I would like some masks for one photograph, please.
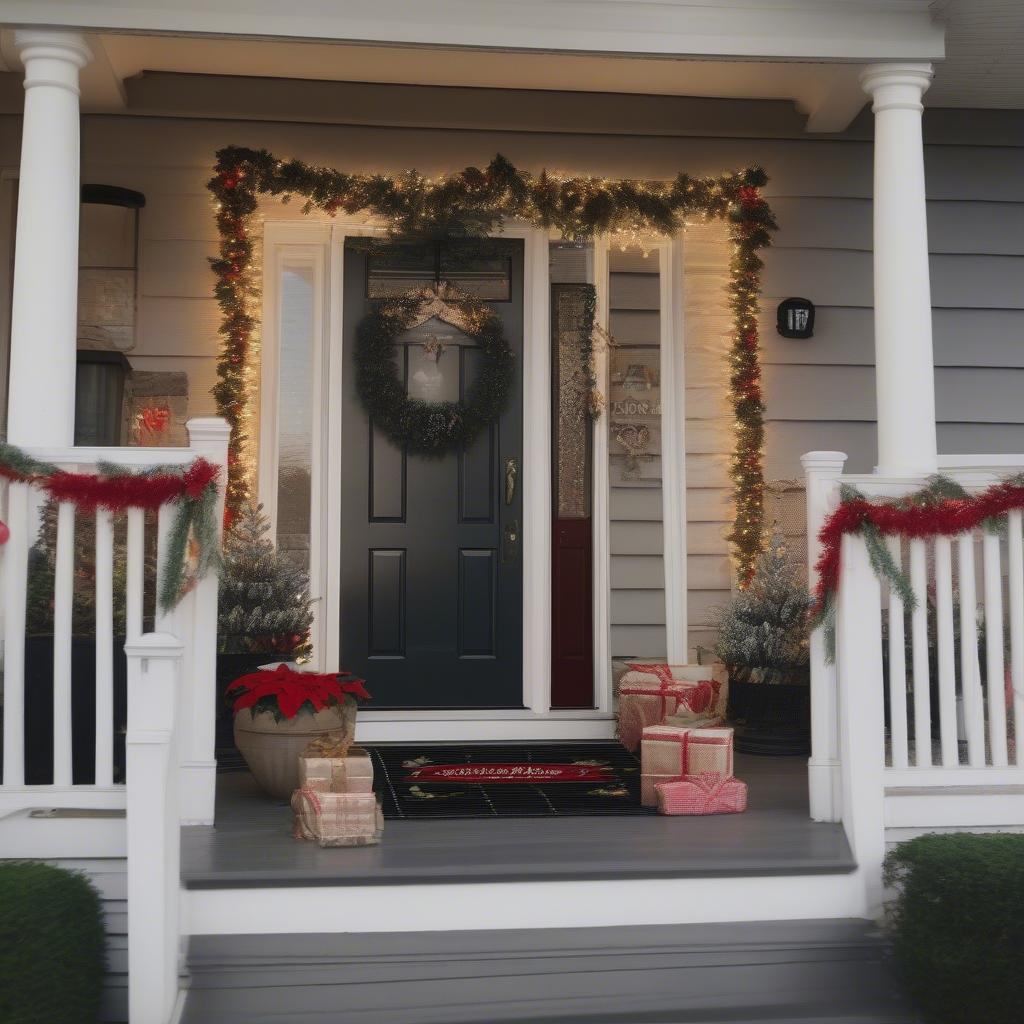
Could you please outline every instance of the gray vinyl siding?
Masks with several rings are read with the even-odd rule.
[[[57,866],[82,873],[88,877],[100,895],[107,938],[107,969],[100,1018],[101,1024],[124,1024],[128,1019],[127,996],[127,892],[126,861],[122,858],[104,858],[100,859],[63,859],[52,862]]]
[[[644,422],[651,428],[650,456],[640,463],[641,480],[625,480],[623,449],[612,436],[609,443],[610,463],[611,645],[613,657],[664,657],[666,649],[663,548],[660,426],[657,419],[609,415],[599,429],[608,429],[615,420]],[[625,359],[622,349],[657,361],[660,355],[660,281],[658,255],[654,253],[645,259],[640,252],[612,250],[609,255],[609,329],[620,351],[612,353],[612,359]]]
[[[206,186],[215,150],[233,142],[351,170],[397,172],[413,166],[429,175],[485,162],[498,151],[527,169],[668,180],[681,170],[702,175],[759,162],[771,176],[766,191],[781,224],[775,246],[765,254],[762,340],[767,409],[766,474],[770,480],[799,477],[801,453],[817,448],[847,451],[850,471],[868,471],[875,462],[871,249],[872,123],[866,112],[841,136],[802,136],[786,104],[716,105],[708,101],[499,92],[485,103],[473,90],[418,90],[406,87],[337,86],[361,97],[349,124],[299,123],[345,115],[297,103],[304,88],[318,95],[316,84],[258,83],[258,90],[218,92],[195,80],[143,77],[131,87],[153,110],[179,92],[186,117],[86,115],[82,124],[83,179],[143,191],[137,348],[129,356],[136,369],[187,371],[192,415],[211,414],[219,316],[206,259],[216,251],[216,233]],[[1012,112],[928,111],[925,118],[939,443],[942,452],[1024,452],[1024,201],[1024,131]],[[729,417],[724,403],[729,322],[724,300],[728,246],[721,224],[693,226],[686,235],[686,422],[690,644],[709,641],[714,607],[728,597],[730,578],[727,554]],[[615,654],[664,654],[664,600],[659,476],[644,497],[612,486],[612,647]],[[626,343],[657,341],[657,281],[653,274],[634,274],[630,290],[613,281],[613,333]],[[819,307],[814,339],[782,340],[774,331],[774,307],[789,295],[807,296]],[[208,95],[242,104],[244,95],[283,97],[272,121],[195,116]],[[16,169],[21,120],[0,115],[0,167]],[[299,203],[268,214],[299,220]],[[612,265],[617,278],[627,272],[625,259]]]

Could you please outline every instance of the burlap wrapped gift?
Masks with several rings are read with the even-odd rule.
[[[321,847],[339,847],[375,844],[380,842],[383,828],[383,817],[374,793],[333,793],[304,788],[294,791],[291,804],[295,815],[293,836],[297,839],[316,841]]]
[[[685,776],[709,773],[725,778],[733,776],[733,730],[729,728],[696,729],[684,727],[663,725],[646,727],[643,731],[641,745],[641,804],[653,807],[657,805],[656,785],[677,780]]]
[[[747,804],[747,784],[733,777],[721,777],[713,772],[699,775],[689,775],[675,781],[656,784],[656,794],[658,813],[668,815],[704,815],[738,813],[745,811]]]
[[[670,720],[672,724],[706,728],[725,722],[728,693],[728,673],[724,665],[677,665],[653,662],[627,662],[618,683],[618,737],[627,749],[634,751],[638,748],[642,729],[650,725],[663,724]]]
[[[300,788],[307,788],[320,792],[359,793],[371,793],[373,788],[373,768],[369,754],[360,747],[350,747],[346,756],[311,756],[309,746],[299,758]]]
[[[618,712],[618,739],[627,750],[635,751],[639,748],[642,731],[645,727],[663,723],[667,715],[675,714],[683,697],[686,683],[666,682],[652,674],[630,672],[631,679],[624,679],[620,686]]]

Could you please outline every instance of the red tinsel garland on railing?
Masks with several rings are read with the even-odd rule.
[[[881,537],[898,536],[910,539],[957,536],[981,527],[996,528],[999,518],[1011,511],[1024,511],[1024,477],[1016,476],[993,485],[977,495],[970,495],[946,478],[934,478],[925,490],[897,500],[874,503],[849,487],[844,489],[841,504],[826,520],[819,533],[822,549],[815,567],[817,578],[810,615],[812,628],[824,625],[830,630],[841,573],[841,545],[846,534],[861,534],[865,538],[875,571],[888,578],[904,598],[904,607],[914,607],[916,597],[901,568],[895,565],[881,541]]]
[[[101,509],[116,513],[134,508],[154,512],[169,504],[178,506],[167,537],[165,556],[161,573],[160,607],[164,610],[172,609],[193,584],[220,563],[219,538],[215,513],[220,468],[201,457],[183,467],[167,466],[139,469],[104,463],[98,464],[96,473],[68,472],[54,464],[40,461],[15,446],[0,443],[0,478],[37,487],[55,501],[73,504],[76,508],[91,512]],[[191,572],[186,571],[189,538],[195,542],[195,563]]]

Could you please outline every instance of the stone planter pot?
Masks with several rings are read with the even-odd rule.
[[[327,733],[339,733],[351,743],[354,739],[357,704],[353,697],[347,696],[344,703],[312,714],[302,710],[292,719],[277,720],[271,712],[262,711],[254,715],[247,708],[234,716],[234,738],[237,747],[260,786],[269,795],[284,802],[288,802],[299,781],[298,757],[312,739]]]

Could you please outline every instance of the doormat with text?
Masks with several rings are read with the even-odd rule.
[[[640,805],[640,761],[616,742],[540,743],[506,744],[384,744],[370,748],[374,769],[374,785],[381,798],[385,818],[460,818],[531,817],[652,814],[651,810]]]

